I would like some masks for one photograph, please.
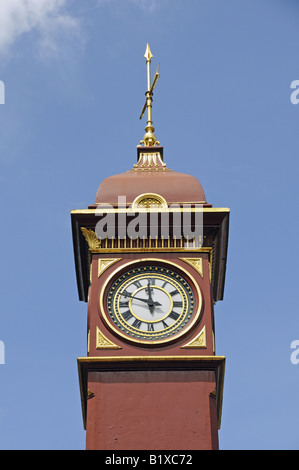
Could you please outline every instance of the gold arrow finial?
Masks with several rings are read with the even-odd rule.
[[[154,134],[154,130],[152,118],[152,113],[153,91],[157,83],[159,76],[160,76],[158,72],[159,66],[156,71],[152,84],[151,83],[151,59],[153,58],[153,54],[151,52],[148,42],[144,56],[146,58],[147,70],[147,90],[145,94],[146,96],[146,100],[139,119],[142,119],[146,109],[148,114],[147,125],[145,128],[146,133],[143,139],[140,143],[146,146],[152,146],[161,144],[157,140]]]
[[[146,51],[145,52],[144,56],[147,60],[151,60],[153,57],[153,56],[150,49],[149,43],[147,43]]]

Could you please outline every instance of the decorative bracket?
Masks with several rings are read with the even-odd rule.
[[[100,258],[98,261],[98,277],[100,277],[103,272],[112,265],[118,261],[122,259],[120,258]]]
[[[179,258],[183,261],[189,264],[190,265],[203,277],[203,262],[202,258]]]
[[[204,326],[198,335],[193,339],[189,342],[180,348],[186,349],[191,348],[201,348],[203,349],[207,347],[206,342],[206,331],[205,326]]]
[[[110,340],[102,333],[98,327],[97,326],[96,333],[96,349],[122,349],[122,348],[114,343]]]
[[[96,233],[93,231],[84,227],[81,227],[81,231],[84,237],[88,244],[89,248],[89,250],[97,249],[101,248],[101,242],[97,237]]]

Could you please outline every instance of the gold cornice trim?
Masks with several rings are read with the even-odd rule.
[[[137,252],[142,251],[181,251],[185,253],[194,249],[198,250],[202,248],[201,236],[198,241],[193,237],[192,239],[188,239],[172,237],[163,238],[157,237],[153,238],[150,236],[148,237],[137,237],[136,239],[128,238],[113,238],[115,237],[99,239],[100,243],[100,248],[88,248],[92,252],[106,252],[103,250],[108,250],[109,253],[114,250],[123,251],[127,251],[137,250]]]
[[[109,247],[107,238],[103,240],[97,238],[96,233],[92,230],[81,226],[81,231],[88,244],[90,252],[95,254],[98,253],[125,253],[158,252],[180,252],[184,253],[193,252],[204,252],[212,249],[209,247],[202,247],[201,245],[196,247],[196,243],[194,238],[191,240],[187,240],[187,244],[185,247],[182,238],[178,240],[176,238],[172,239],[169,237],[165,240],[162,236],[162,246],[158,246],[158,238],[151,240],[150,236],[148,242],[151,245],[154,241],[155,246],[145,246],[146,239],[137,238],[137,246],[133,247],[132,244],[132,240],[130,240],[130,247],[127,246],[127,239],[124,239],[125,247],[120,248],[120,237],[116,240],[112,238],[111,241],[112,246]],[[190,258],[191,262],[186,258],[179,258],[185,261],[193,264],[194,269],[200,269],[194,265],[201,259]],[[105,259],[107,267],[115,262],[119,260],[119,258],[115,258],[113,262],[110,258],[106,260]],[[99,267],[98,277],[104,269]],[[174,246],[170,246],[171,239],[173,240]],[[176,246],[178,242],[180,246]],[[197,272],[201,272],[202,270]]]
[[[100,213],[135,213],[137,210],[137,208],[127,207],[129,208],[108,208],[102,207],[103,211],[100,212],[99,208],[95,209],[71,210],[71,214],[76,215],[95,215]],[[160,212],[186,212],[187,210],[191,212],[217,213],[230,212],[230,208],[204,208],[206,207],[198,208],[186,208],[182,207],[178,208],[173,208],[169,207],[167,208],[155,208],[155,211]],[[143,212],[153,212],[153,209],[138,208],[138,211]],[[181,204],[183,205],[188,203],[175,203],[177,204]]]
[[[168,201],[168,205],[174,205],[172,204],[181,205],[185,204],[196,205],[203,205],[208,203],[205,201],[178,201]],[[104,207],[108,205],[114,206],[119,204],[116,202],[108,201],[106,202],[100,203],[96,202],[90,205],[91,206],[97,206],[101,207],[102,206]],[[131,208],[132,204],[130,203],[124,203],[122,208]],[[128,170],[128,172],[133,171],[138,171],[134,169],[131,170]],[[174,171],[167,168],[165,171]],[[144,171],[151,171],[149,170],[141,170]],[[95,210],[93,209],[87,209],[90,210]]]
[[[210,247],[207,251],[201,248],[186,247],[188,248],[166,247],[150,247],[142,248],[138,247],[140,248],[103,248],[90,250],[93,254],[100,253],[128,253],[157,252],[166,252],[176,252],[180,253],[197,252],[197,253],[204,252],[212,250]]]
[[[206,342],[206,327],[204,326],[197,336],[180,348],[185,349],[193,348],[196,349],[204,349],[207,347]]]
[[[158,356],[151,356],[101,356],[79,357],[77,359],[78,363],[84,363],[107,362],[116,362],[151,361],[195,361],[202,362],[206,361],[217,362],[224,362],[226,358],[225,356],[218,356],[214,355],[210,356],[185,355],[165,356]]]
[[[96,327],[96,349],[122,349],[121,347],[114,343],[110,340],[102,333],[98,327]]]

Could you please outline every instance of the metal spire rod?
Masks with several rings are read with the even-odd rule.
[[[158,142],[154,133],[155,128],[153,127],[152,114],[153,91],[155,87],[160,76],[158,72],[159,68],[159,64],[158,66],[152,83],[151,85],[151,60],[153,56],[151,52],[148,42],[144,56],[146,60],[147,68],[147,90],[145,94],[146,96],[146,100],[141,113],[140,118],[141,120],[147,108],[148,119],[147,120],[147,125],[145,128],[146,133],[143,139],[140,143],[146,146],[151,146],[158,145],[161,143]]]

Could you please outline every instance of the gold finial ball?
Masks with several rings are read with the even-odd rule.
[[[144,135],[143,139],[146,147],[147,146],[154,146],[156,142],[156,137],[153,133],[149,132],[148,132]]]
[[[146,132],[143,138],[143,141],[140,141],[146,146],[150,146],[159,145],[159,143],[154,133],[153,134],[154,129],[152,126],[148,126],[145,128]]]

